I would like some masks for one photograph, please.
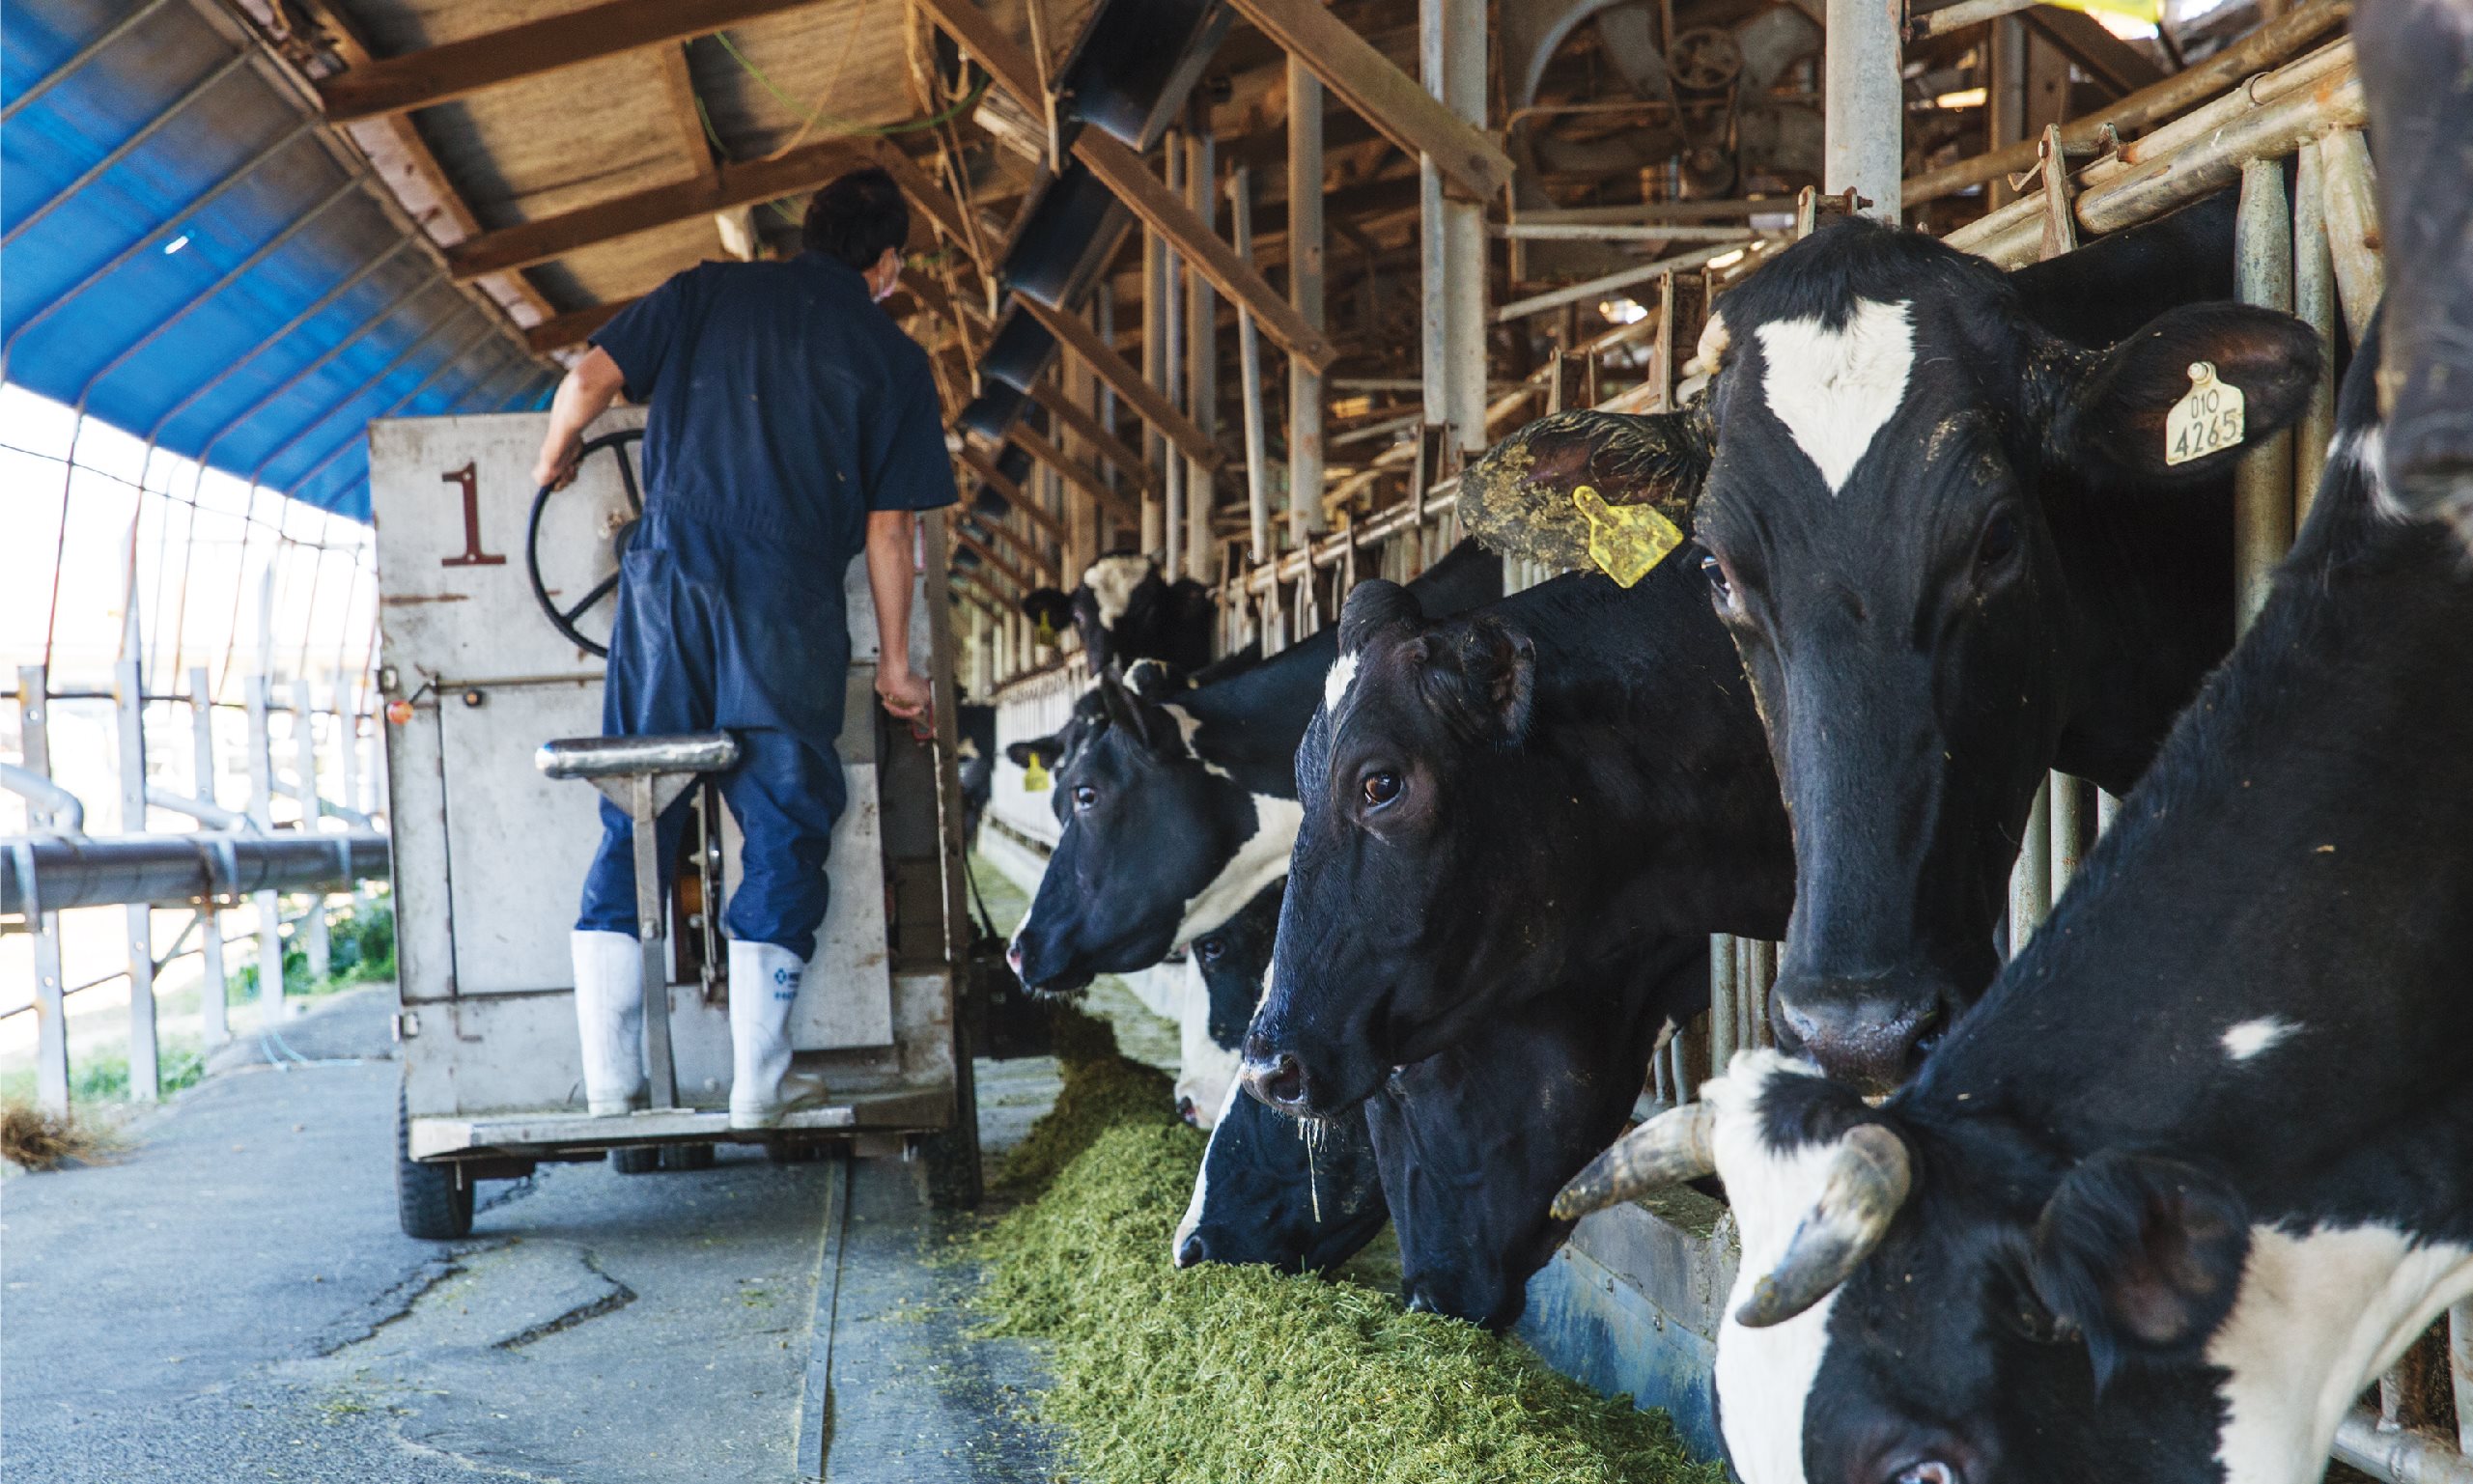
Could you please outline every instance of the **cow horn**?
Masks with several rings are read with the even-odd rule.
[[[1716,1109],[1703,1101],[1671,1109],[1638,1128],[1610,1147],[1560,1190],[1553,1203],[1552,1216],[1567,1221],[1625,1199],[1713,1173],[1716,1167],[1711,1139]]]
[[[1911,1189],[1911,1164],[1906,1147],[1897,1134],[1879,1124],[1861,1124],[1850,1130],[1840,1141],[1816,1204],[1800,1223],[1780,1260],[1755,1283],[1752,1293],[1736,1310],[1735,1322],[1748,1328],[1766,1328],[1795,1317],[1833,1291],[1883,1238]]]

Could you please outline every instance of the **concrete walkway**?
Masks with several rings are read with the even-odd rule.
[[[396,1077],[383,1025],[391,991],[343,997],[287,1029],[276,1066],[240,1067],[212,1078],[129,1129],[127,1150],[100,1166],[9,1179],[0,1197],[0,1477],[76,1484],[243,1479],[367,1481],[506,1479],[777,1481],[789,1479],[834,1163],[773,1166],[757,1152],[725,1150],[712,1170],[619,1177],[604,1164],[545,1165],[530,1181],[485,1184],[472,1239],[444,1246],[405,1239],[396,1226],[391,1166]],[[838,1275],[844,1317],[833,1373],[840,1425],[830,1475],[837,1479],[1038,1479],[1053,1472],[1043,1448],[1010,1420],[1036,1371],[1028,1355],[965,1343],[952,1305],[969,1275],[919,1261],[942,1237],[893,1161],[856,1164]],[[989,1133],[1005,1143],[1054,1098],[1054,1071],[1016,1062],[990,1072]],[[940,1380],[933,1424],[911,1428],[928,1376]],[[886,1308],[942,1313],[939,1323],[875,1323]]]

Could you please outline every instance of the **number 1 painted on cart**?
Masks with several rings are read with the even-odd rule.
[[[492,566],[505,564],[506,556],[484,552],[479,526],[479,513],[477,493],[476,463],[468,462],[460,469],[442,474],[441,482],[459,484],[462,489],[464,520],[466,545],[462,556],[442,559],[441,565],[448,567]]]

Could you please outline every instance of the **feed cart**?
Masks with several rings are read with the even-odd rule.
[[[545,746],[599,735],[604,649],[618,561],[641,507],[632,460],[641,411],[623,408],[595,424],[577,481],[559,492],[535,491],[528,473],[548,418],[538,413],[376,421],[371,426],[371,492],[379,580],[380,689],[386,703],[401,999],[396,1023],[403,1072],[397,1156],[400,1218],[408,1234],[441,1240],[469,1231],[476,1180],[527,1175],[538,1162],[607,1158],[627,1173],[708,1164],[719,1141],[759,1141],[778,1159],[806,1158],[834,1143],[858,1156],[922,1156],[941,1198],[976,1197],[975,1120],[958,995],[962,885],[948,611],[940,563],[914,591],[914,666],[936,679],[936,735],[920,736],[874,704],[877,630],[860,558],[843,583],[853,642],[841,751],[851,802],[832,838],[830,905],[791,1026],[797,1066],[824,1074],[833,1100],[760,1134],[727,1129],[729,985],[719,921],[737,869],[738,834],[709,777],[732,749],[726,735],[580,769]],[[662,1106],[620,1117],[590,1117],[584,1106],[568,942],[583,874],[601,834],[596,783],[625,801],[640,789],[610,770],[659,771],[641,794],[693,797],[674,883],[656,915],[666,993],[647,997],[648,1061]],[[660,1096],[662,1057],[672,1064],[675,1100]]]

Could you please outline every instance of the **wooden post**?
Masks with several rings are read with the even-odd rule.
[[[1146,226],[1143,230],[1142,360],[1141,377],[1147,388],[1158,388],[1165,380],[1166,322],[1172,316],[1167,307],[1169,268],[1167,249],[1160,234]],[[1166,566],[1164,501],[1174,476],[1175,454],[1156,423],[1145,426],[1143,445],[1146,463],[1160,472],[1157,488],[1144,492],[1138,548]]]
[[[2287,430],[2257,440],[2237,458],[2234,526],[2236,626],[2245,630],[2267,596],[2274,568],[2290,546],[2292,534],[2293,462],[2291,434]],[[2290,312],[2293,302],[2292,214],[2287,199],[2281,159],[2261,159],[2243,166],[2235,230],[2235,289],[2241,302]]]
[[[1267,481],[1269,477],[1261,359],[1258,338],[1251,310],[1239,304],[1240,391],[1243,412],[1251,560],[1259,565],[1271,556]],[[1231,233],[1241,260],[1252,264],[1251,170],[1241,166],[1232,172],[1228,186],[1231,205]]]
[[[2334,434],[2336,286],[2325,213],[2323,158],[2318,141],[2312,141],[2298,152],[2293,219],[2293,312],[2314,329],[2325,371],[2314,385],[2293,435],[2293,523],[2296,530],[2307,517],[2324,468],[2328,447]]]
[[[129,983],[128,1015],[129,1096],[133,1102],[158,1102],[160,1089],[152,934],[152,905],[145,903],[130,903],[124,906]],[[128,657],[116,665],[115,700],[123,834],[137,835],[147,831],[146,753],[143,732],[143,662],[138,654],[132,602]]]
[[[28,918],[34,929],[37,1106],[45,1112],[64,1116],[69,1110],[69,1074],[61,940],[57,912],[42,910],[39,896],[29,904]],[[42,777],[49,778],[47,670],[42,664],[18,667],[18,682],[23,767]]]
[[[209,1051],[230,1040],[228,1021],[228,981],[224,954],[221,895],[210,890],[201,903],[203,975],[201,987],[202,1044]],[[211,805],[216,802],[216,772],[212,730],[211,693],[205,666],[191,667],[188,677],[192,714],[193,774],[192,797]]]
[[[1189,416],[1203,436],[1217,443],[1217,293],[1199,273],[1190,275],[1186,293]],[[1211,522],[1217,496],[1211,470],[1189,459],[1186,489],[1185,574],[1202,582],[1210,582],[1214,542]],[[1215,232],[1215,148],[1207,129],[1194,129],[1186,136],[1186,193],[1188,206],[1206,231]]]
[[[1288,115],[1287,120],[1288,262],[1291,302],[1305,322],[1317,331],[1326,328],[1323,197],[1324,167],[1323,89],[1311,70],[1292,55],[1287,60]],[[1292,545],[1302,546],[1326,524],[1320,498],[1324,482],[1323,385],[1320,372],[1306,358],[1292,354],[1289,359],[1289,440],[1288,526]]]

